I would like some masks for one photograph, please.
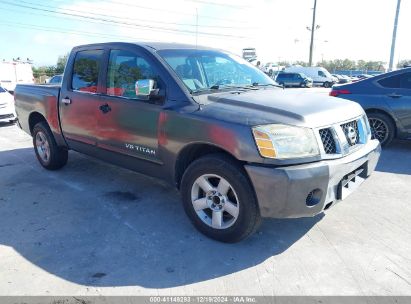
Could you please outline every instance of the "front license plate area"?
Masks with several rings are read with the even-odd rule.
[[[366,178],[366,173],[365,169],[366,167],[366,163],[361,166],[355,170],[348,174],[343,177],[338,186],[338,192],[337,199],[339,200],[343,200],[356,190],[365,180]]]

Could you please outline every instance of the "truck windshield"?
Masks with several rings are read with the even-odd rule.
[[[217,51],[207,50],[161,50],[158,53],[176,73],[190,91],[193,92],[252,86],[262,86],[275,85],[274,81],[261,71],[250,64],[246,61],[239,57],[234,55]]]

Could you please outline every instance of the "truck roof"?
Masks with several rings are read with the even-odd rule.
[[[217,50],[217,49],[209,47],[203,46],[180,43],[168,42],[134,42],[136,43],[128,42],[108,42],[104,43],[93,44],[81,45],[77,46],[73,49],[83,48],[96,47],[104,47],[112,45],[135,45],[146,48],[149,48],[156,51],[160,50],[177,49],[190,49],[213,50]]]

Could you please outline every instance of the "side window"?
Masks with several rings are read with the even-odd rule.
[[[407,89],[411,89],[411,73],[405,73],[401,75],[401,88]]]
[[[323,71],[318,71],[318,76],[322,77],[326,77],[326,76]]]
[[[396,75],[390,77],[384,78],[378,81],[378,83],[382,86],[386,88],[400,88],[401,78],[402,75]]]
[[[84,92],[96,93],[97,91],[98,77],[100,66],[101,59],[103,54],[103,50],[88,50],[86,51],[81,51],[77,53],[75,58],[73,71],[72,78],[72,89]]]
[[[107,78],[107,95],[116,96],[121,96],[131,98],[137,98],[135,86],[138,80],[147,79],[152,79],[156,81],[158,87],[161,91],[161,82],[156,72],[147,60],[131,52],[120,50],[111,50],[110,55]]]

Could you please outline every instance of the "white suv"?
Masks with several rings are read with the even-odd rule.
[[[15,120],[16,120],[16,115],[15,111],[13,95],[12,95],[5,89],[1,87],[0,88],[0,123],[3,122],[11,122]]]

